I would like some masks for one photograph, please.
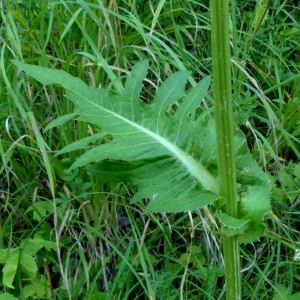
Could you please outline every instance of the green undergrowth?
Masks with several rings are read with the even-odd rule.
[[[82,80],[90,86],[108,89],[113,93],[120,92],[127,76],[137,62],[147,59],[149,63],[149,72],[143,88],[143,101],[149,105],[159,85],[177,71],[190,71],[186,87],[187,92],[211,72],[209,1],[108,1],[101,1],[2,1],[0,24],[0,69],[0,118],[1,122],[0,145],[1,162],[0,167],[1,202],[0,219],[0,262],[1,268],[0,299],[223,299],[225,294],[223,262],[219,223],[209,208],[186,213],[144,213],[148,200],[128,205],[137,191],[136,186],[123,181],[112,183],[92,175],[83,167],[66,172],[78,157],[87,152],[84,148],[55,157],[56,152],[75,141],[98,133],[96,125],[73,119],[73,103],[65,97],[63,89],[42,85],[29,77],[13,64],[12,60],[63,70]],[[300,170],[299,159],[300,48],[299,41],[300,11],[296,1],[264,1],[237,3],[236,19],[232,16],[231,22],[236,22],[237,31],[232,33],[233,56],[232,61],[235,117],[237,125],[245,135],[252,156],[267,174],[272,191],[272,212],[265,219],[267,228],[263,237],[251,244],[242,246],[242,299],[297,299],[300,288],[299,257],[296,251],[299,247]],[[207,119],[213,113],[213,101],[210,89],[196,110],[195,117],[205,113]],[[52,120],[67,115],[62,126],[45,129]],[[110,142],[112,136],[106,136],[102,143]]]

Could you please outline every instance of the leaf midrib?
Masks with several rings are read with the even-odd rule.
[[[113,115],[114,117],[119,119],[131,126],[135,128],[140,132],[144,133],[158,142],[167,149],[177,160],[181,162],[188,172],[200,182],[204,189],[211,191],[214,193],[218,194],[218,186],[216,180],[201,163],[195,160],[194,158],[187,154],[174,144],[169,141],[163,137],[144,127],[139,124],[128,119],[119,114],[117,114],[114,112],[89,100],[89,99],[77,94],[78,96],[83,98],[89,103],[99,109],[103,110],[107,113]]]

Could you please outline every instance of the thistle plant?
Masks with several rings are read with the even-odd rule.
[[[74,103],[74,111],[52,121],[44,130],[61,126],[74,119],[91,124],[96,128],[93,134],[73,142],[62,149],[54,149],[57,156],[81,149],[84,153],[73,162],[68,171],[85,167],[90,174],[105,181],[132,183],[138,188],[131,200],[131,205],[143,199],[149,200],[145,210],[153,212],[181,212],[198,209],[207,206],[211,208],[220,224],[225,259],[227,299],[240,299],[240,283],[239,244],[254,242],[264,233],[263,217],[271,210],[269,200],[270,194],[267,177],[252,157],[247,147],[246,141],[242,133],[234,130],[231,102],[230,56],[228,26],[229,15],[227,1],[212,1],[213,85],[215,108],[215,117],[208,118],[204,109],[199,109],[200,101],[207,95],[211,80],[209,75],[187,91],[186,86],[190,73],[184,70],[171,74],[168,79],[159,86],[153,99],[144,100],[144,83],[147,76],[149,62],[145,60],[138,62],[124,82],[117,80],[111,83],[110,87],[99,89],[90,87],[81,80],[70,75],[64,71],[35,66],[15,61],[15,65],[23,69],[26,73],[45,85],[58,85],[66,91],[65,97]]]

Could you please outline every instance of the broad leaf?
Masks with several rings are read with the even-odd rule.
[[[7,259],[5,265],[2,270],[3,274],[3,284],[8,287],[13,289],[14,287],[12,284],[13,282],[17,271],[19,260],[20,255],[20,251],[18,250],[14,251],[12,251],[12,252]]]
[[[150,199],[147,211],[176,212],[196,209],[215,202],[219,197],[218,193],[216,151],[216,137],[214,120],[204,114],[197,117],[196,110],[209,87],[210,78],[206,77],[187,93],[185,87],[189,73],[181,71],[173,74],[160,86],[153,100],[148,104],[140,99],[144,79],[147,73],[148,61],[142,61],[135,66],[127,79],[123,93],[113,92],[109,89],[94,89],[63,71],[52,70],[41,67],[14,62],[30,75],[44,84],[57,84],[65,89],[67,98],[74,102],[74,115],[78,115],[78,120],[91,123],[99,127],[99,132],[95,135],[75,142],[60,150],[58,154],[84,148],[97,141],[109,136],[109,141],[99,143],[86,152],[73,163],[71,169],[87,166],[90,173],[107,180],[131,182],[137,185],[138,191],[131,201],[133,203],[144,198]],[[251,157],[244,138],[239,135],[235,138],[237,160],[238,182],[241,187],[240,216],[247,223],[241,239],[244,243],[258,238],[263,230],[263,217],[270,210],[268,181],[264,173]],[[252,237],[246,238],[251,231]]]
[[[231,237],[231,236],[243,234],[246,229],[248,226],[249,221],[247,220],[239,219],[232,217],[221,211],[218,212],[218,217],[219,221],[223,224],[222,231],[223,235],[225,235],[227,237]]]
[[[22,252],[20,260],[20,264],[24,269],[24,270],[30,277],[31,278],[35,278],[36,274],[36,273],[38,269],[35,258],[30,255],[23,253]]]
[[[45,276],[41,275],[40,278],[33,278],[30,284],[26,285],[23,289],[24,295],[26,299],[35,295],[37,296],[37,299],[46,299],[47,293],[50,294],[50,289],[49,287],[47,278]]]
[[[45,240],[41,238],[37,237],[36,237],[32,239],[30,238],[25,240],[22,244],[23,248],[22,250],[23,254],[25,253],[26,255],[33,256],[41,249],[44,248],[48,251],[49,251],[52,249],[56,249],[56,245],[55,242]]]
[[[1,293],[0,298],[0,300],[19,300],[19,298],[14,297],[12,294],[8,293]]]
[[[7,249],[0,249],[0,264],[3,264],[4,266],[2,270],[3,274],[3,284],[10,288],[15,288],[12,284],[14,280],[19,266],[21,266],[22,272],[25,272],[27,277],[34,278],[38,269],[36,261],[34,256],[40,249],[44,248],[49,251],[52,249],[56,249],[54,242],[44,240],[40,238],[36,237],[33,239],[28,239],[23,242],[21,248]]]
[[[74,113],[70,113],[72,114],[67,114],[60,117],[59,117],[53,121],[45,127],[45,131],[51,129],[51,128],[59,126],[64,124],[68,121],[74,118],[75,116],[76,118],[76,114]]]

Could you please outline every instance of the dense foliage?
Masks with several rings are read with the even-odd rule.
[[[74,120],[74,104],[65,97],[63,89],[38,83],[19,70],[12,60],[66,71],[91,86],[107,91],[114,95],[121,93],[127,77],[135,64],[148,59],[149,71],[141,95],[144,105],[151,105],[160,86],[175,74],[181,74],[187,81],[186,94],[200,81],[211,74],[209,1],[178,0],[170,1],[123,1],[119,0],[66,2],[50,1],[2,1],[0,39],[1,50],[0,65],[1,122],[0,149],[1,161],[0,261],[2,272],[0,284],[0,299],[36,298],[41,299],[184,299],[222,299],[224,292],[224,271],[218,220],[207,207],[192,212],[172,214],[145,212],[146,201],[129,205],[138,188],[122,178],[113,182],[94,175],[85,168],[74,168],[69,172],[65,171],[86,152],[88,147],[107,145],[113,139],[111,134],[104,135],[91,120]],[[246,137],[252,156],[264,170],[271,186],[272,212],[264,219],[267,226],[264,237],[242,248],[242,286],[243,299],[298,299],[300,287],[299,264],[299,227],[300,153],[299,149],[300,97],[300,11],[296,1],[239,1],[231,20],[239,30],[232,32],[233,55],[232,64],[236,124]],[[193,107],[192,121],[200,117],[205,121],[213,115],[214,107],[210,88],[200,104]],[[56,156],[57,151],[75,142],[89,138],[87,142],[73,151]],[[179,97],[178,103],[170,102],[167,112],[174,117],[185,100]],[[59,126],[49,126],[54,119],[59,119]],[[101,137],[100,145],[95,136]]]

